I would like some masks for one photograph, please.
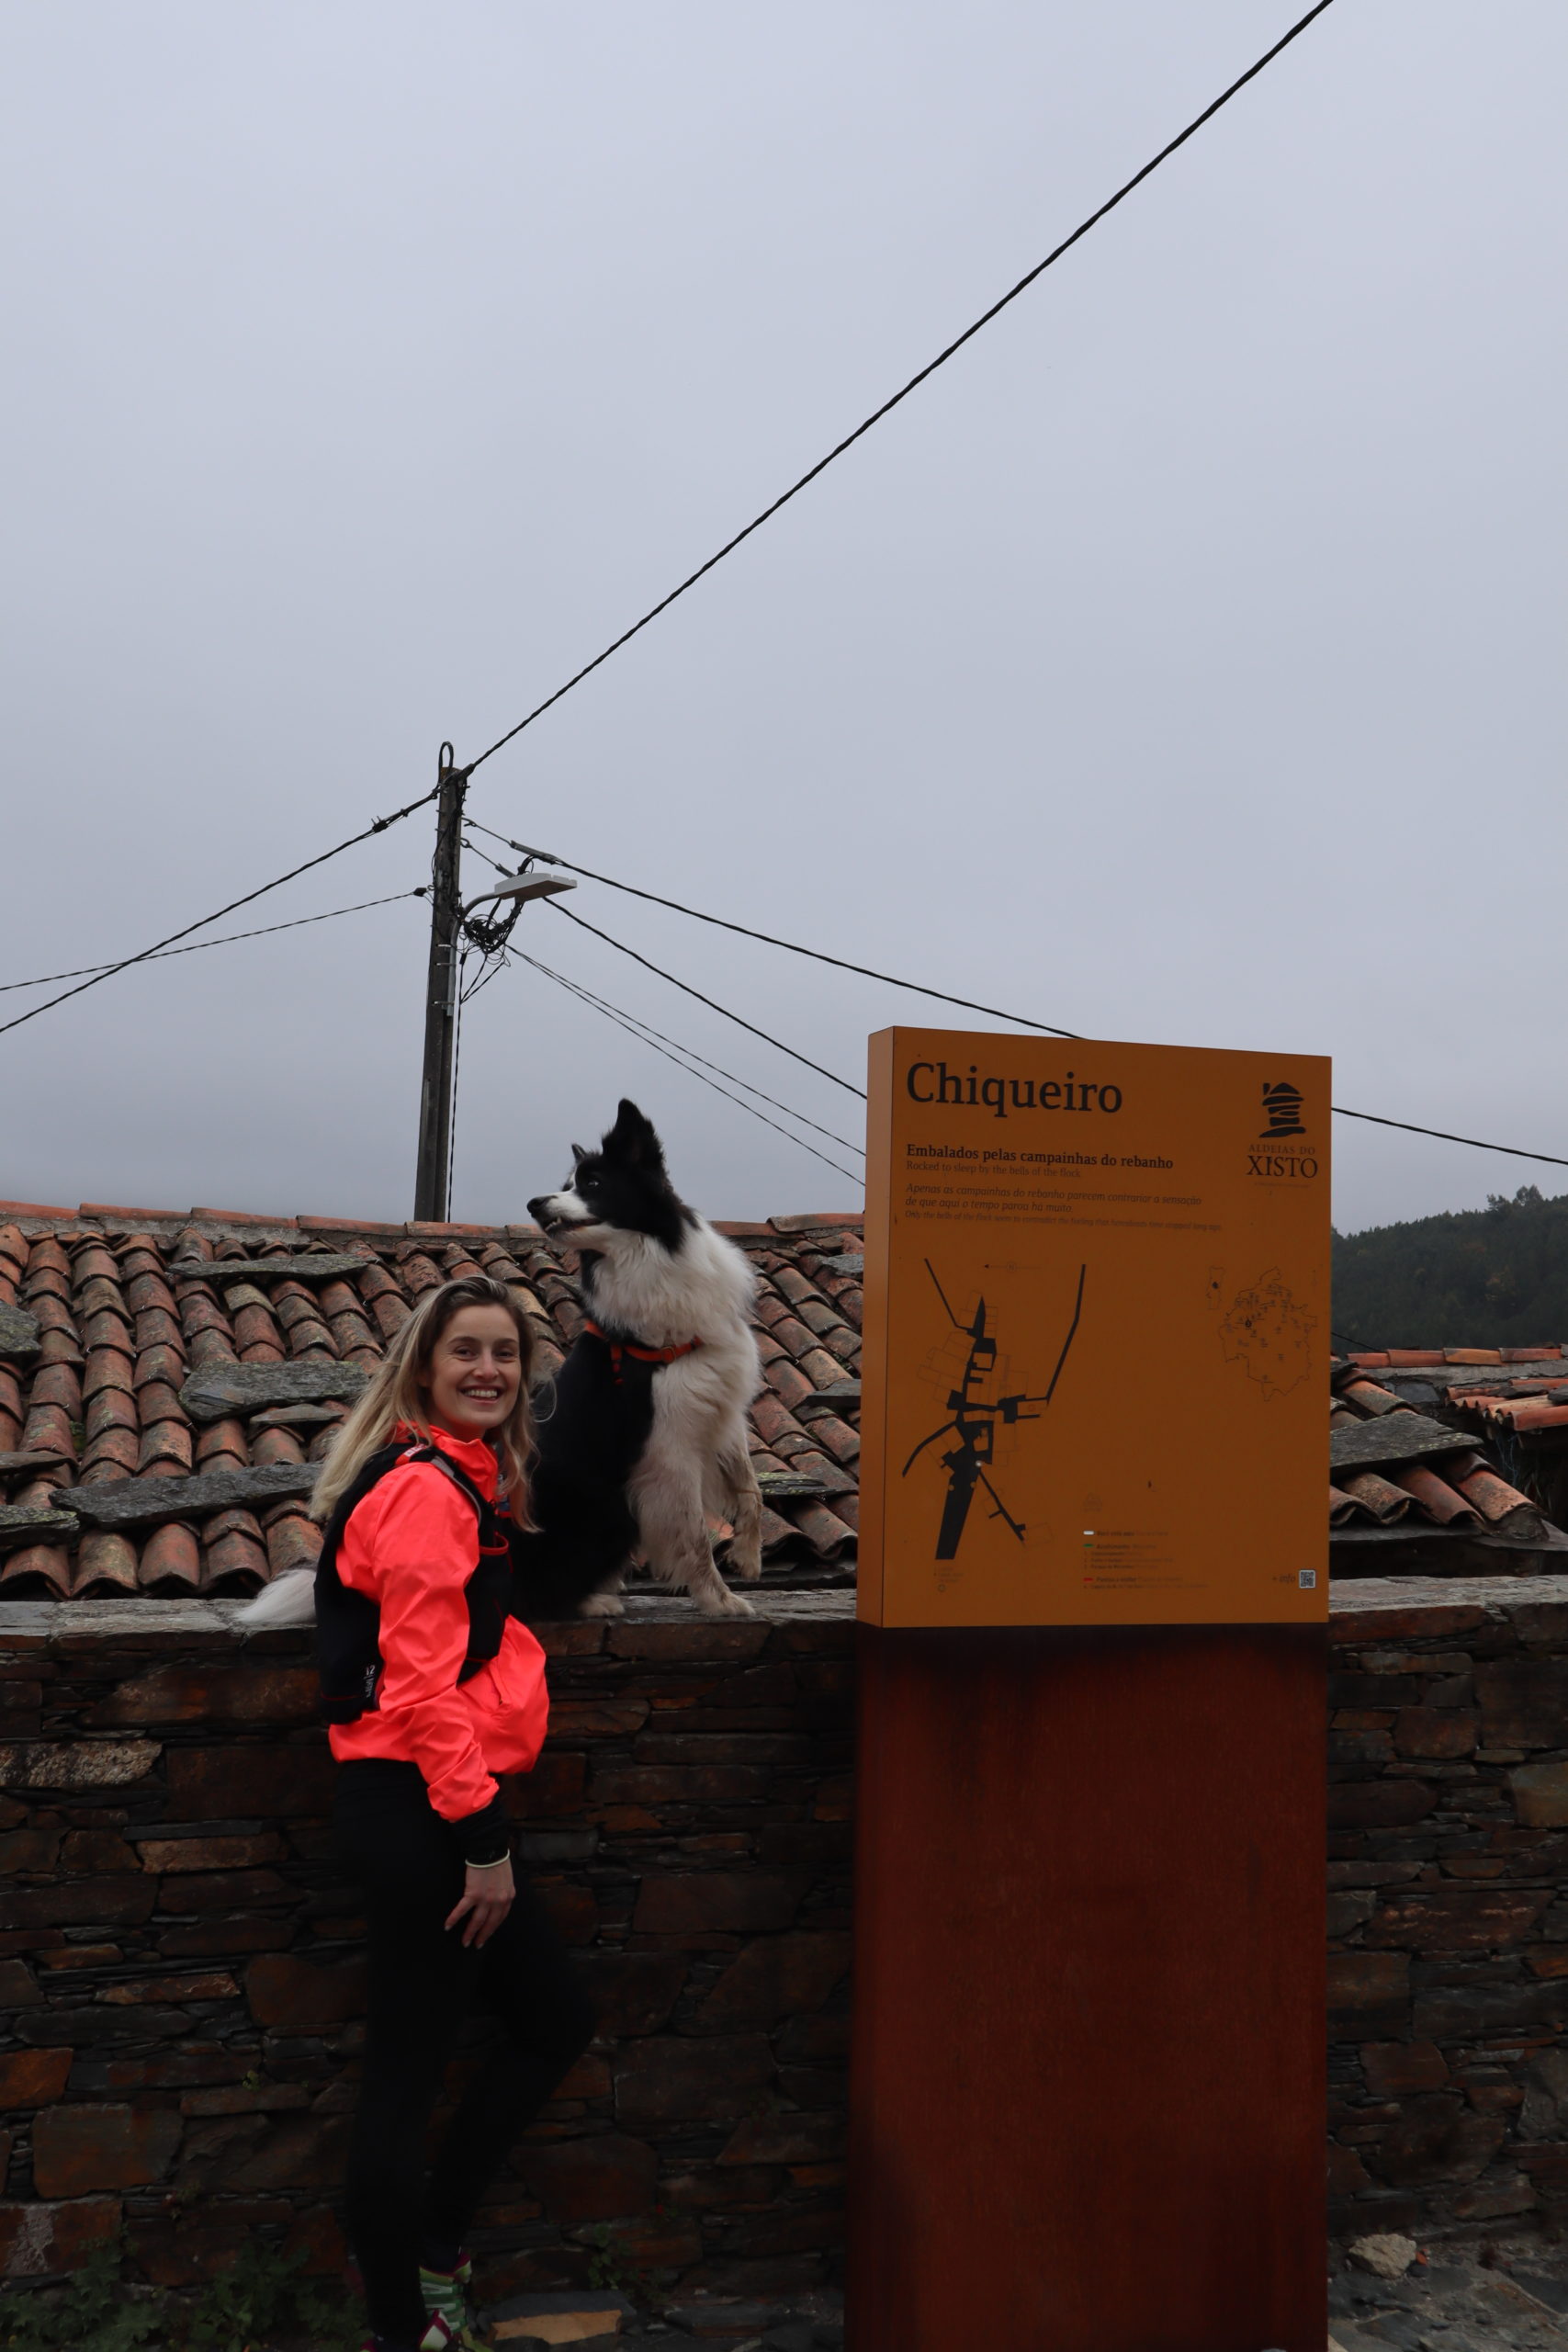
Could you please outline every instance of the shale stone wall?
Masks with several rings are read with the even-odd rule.
[[[1342,2233],[1395,2229],[1428,2235],[1496,2228],[1564,2234],[1568,2212],[1568,1578],[1359,1583],[1335,1594],[1330,1747],[1330,2182],[1334,2226]]]
[[[302,1636],[239,1642],[227,1603],[141,1601],[0,1606],[0,2267],[16,2277],[67,2268],[124,2220],[152,2276],[171,2284],[197,2278],[259,2227],[305,2247],[318,2267],[340,2258],[333,2218],[361,2030],[360,1927],[333,1867],[326,1820],[331,1773]],[[770,1593],[754,1622],[702,1622],[682,1604],[634,1600],[626,1622],[551,1629],[552,1733],[537,1773],[516,1784],[523,1849],[594,1987],[603,2031],[498,2184],[477,2239],[492,2290],[580,2279],[604,2236],[628,2268],[675,2272],[683,2285],[768,2293],[832,2276],[840,2230],[848,1995],[852,1596]],[[1568,2230],[1568,1578],[1358,1581],[1334,1593],[1329,1786],[1330,2176],[1337,2231]]]
[[[342,2256],[331,2212],[352,2107],[363,2004],[358,1922],[332,1862],[327,1817],[331,1770],[302,1635],[238,1641],[225,1603],[134,1601],[0,1607],[0,2152],[6,2165],[0,2266],[13,2277],[65,2269],[125,2222],[151,2276],[171,2285],[198,2278],[259,2227],[304,2246],[322,2269]],[[674,2271],[684,2284],[769,2291],[829,2276],[840,2233],[847,2007],[852,1595],[771,1594],[759,1619],[707,1623],[681,1604],[634,1601],[626,1623],[551,1628],[552,1734],[536,1773],[515,1783],[522,1849],[601,2006],[602,2034],[519,2148],[475,2235],[491,2290],[580,2280],[605,2236],[627,2269]]]

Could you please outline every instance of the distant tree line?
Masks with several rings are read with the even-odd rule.
[[[1535,1185],[1525,1185],[1511,1197],[1491,1195],[1485,1210],[1447,1214],[1333,1238],[1333,1317],[1340,1347],[1510,1346],[1568,1342],[1568,1194],[1547,1199]]]

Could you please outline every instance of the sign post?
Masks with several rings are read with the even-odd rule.
[[[1327,1565],[1323,1442],[1329,1333],[1328,1066],[1321,1059],[897,1028],[872,1039],[863,1411],[860,1728],[849,2293],[852,2352],[981,2343],[994,2352],[1320,2352],[1325,2338],[1324,1705]]]

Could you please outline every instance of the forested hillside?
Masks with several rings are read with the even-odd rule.
[[[1334,1318],[1340,1346],[1507,1346],[1568,1342],[1568,1194],[1545,1199],[1537,1187],[1527,1184],[1510,1199],[1495,1194],[1485,1210],[1445,1215],[1334,1238]]]

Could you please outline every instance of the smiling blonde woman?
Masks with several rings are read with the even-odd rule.
[[[345,2195],[345,2230],[363,2278],[373,2333],[365,2352],[426,2352],[478,2343],[468,2329],[466,2233],[505,2154],[587,2044],[595,2020],[566,1952],[531,1885],[515,1878],[501,1776],[532,1770],[546,1734],[547,1699],[541,1645],[512,1613],[508,1520],[526,1527],[531,1331],[521,1307],[502,1283],[476,1274],[429,1292],[397,1337],[324,1464],[314,1507],[326,1527],[315,1589],[324,1706],[337,1772],[333,1818],[344,1871],[364,1889],[369,1947],[368,2036]],[[425,2179],[423,2153],[430,2115],[458,2024],[479,2004],[497,2018],[502,2043],[475,2074]]]

